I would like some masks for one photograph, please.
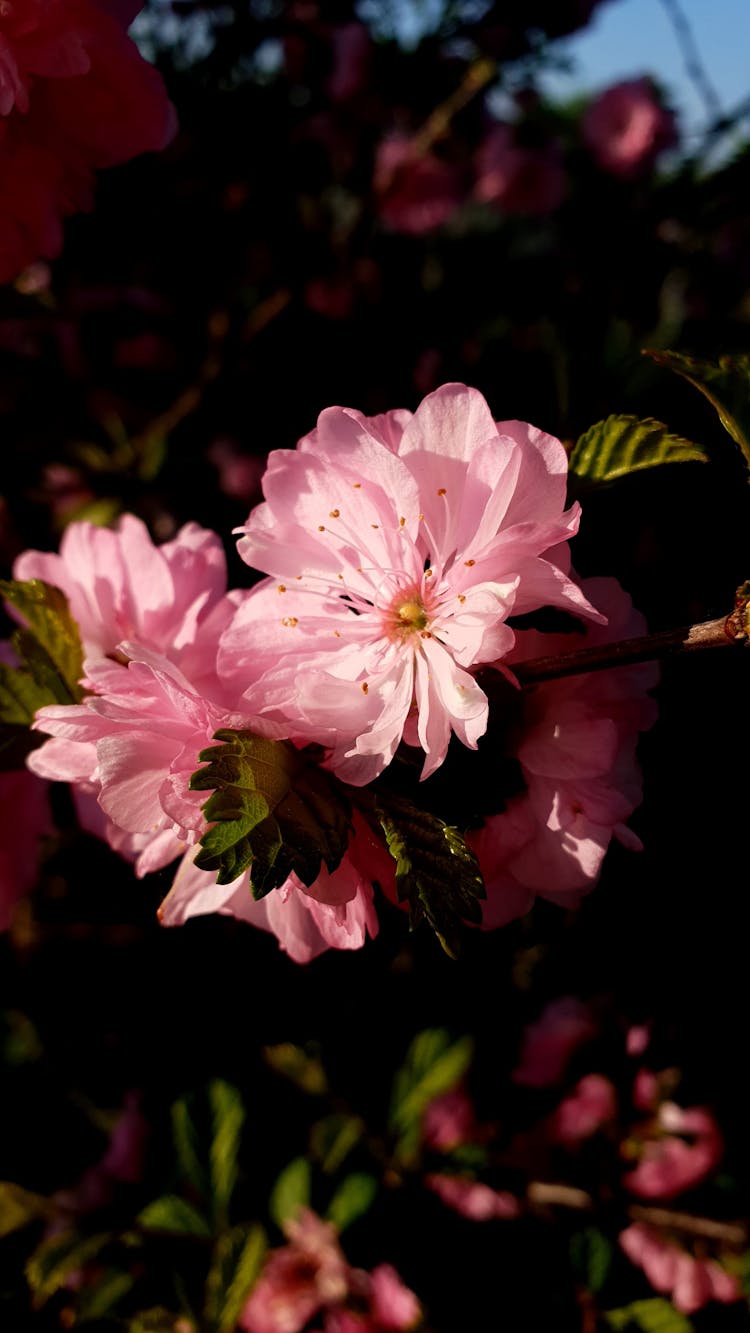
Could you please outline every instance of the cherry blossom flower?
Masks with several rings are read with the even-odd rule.
[[[617,1096],[612,1083],[602,1075],[592,1073],[581,1078],[570,1094],[566,1096],[553,1113],[548,1122],[548,1135],[551,1141],[571,1147],[589,1138],[617,1115]]]
[[[477,1128],[473,1104],[464,1087],[458,1087],[431,1101],[424,1112],[422,1123],[422,1133],[425,1144],[429,1147],[444,1152],[473,1140]]]
[[[495,1190],[486,1184],[467,1177],[437,1173],[431,1173],[425,1177],[425,1185],[448,1206],[472,1221],[488,1221],[494,1219],[511,1219],[520,1215],[521,1207],[519,1200],[508,1191]]]
[[[511,1074],[514,1083],[533,1088],[545,1088],[560,1082],[573,1055],[578,1048],[595,1037],[598,1029],[590,1008],[575,996],[563,996],[547,1004],[538,1019],[525,1027],[518,1064]]]
[[[419,150],[408,135],[395,133],[382,140],[377,150],[373,182],[378,213],[387,227],[394,231],[417,236],[429,233],[446,223],[462,203],[465,193],[460,170],[453,164],[443,160],[428,150]]]
[[[56,257],[62,245],[61,221],[69,214],[91,208],[95,170],[127,161],[142,152],[164,148],[175,131],[174,115],[159,74],[144,61],[124,30],[123,20],[132,18],[132,9],[88,0],[6,0],[0,13],[0,279],[8,282],[35,259]]]
[[[678,142],[675,115],[662,105],[651,81],[644,77],[618,83],[608,88],[591,102],[585,113],[582,125],[583,136],[598,164],[605,170],[624,179],[632,179],[650,170],[660,153]]]
[[[638,1155],[637,1164],[623,1175],[623,1185],[639,1197],[649,1199],[671,1199],[698,1184],[714,1171],[723,1157],[724,1143],[716,1118],[707,1107],[683,1108],[668,1099],[655,1106],[655,1115],[641,1127],[637,1127],[626,1144],[627,1156]],[[636,1083],[635,1105],[642,1105],[643,1081]],[[658,1085],[655,1079],[652,1085],[655,1091]]]
[[[488,700],[471,669],[506,656],[515,641],[505,617],[551,603],[598,620],[603,619],[567,574],[568,539],[578,528],[579,506],[564,510],[567,462],[561,443],[525,422],[494,422],[483,396],[461,385],[445,385],[424,399],[414,415],[400,410],[370,419],[351,409],[333,408],[321,413],[317,428],[292,451],[273,451],[263,483],[265,502],[250,514],[238,546],[243,559],[273,576],[252,590],[223,636],[218,660],[222,676],[251,683],[248,696],[264,695],[263,714],[286,723],[293,740],[316,740],[330,749],[329,765],[355,786],[369,782],[390,762],[401,739],[425,750],[424,778],[443,762],[452,731],[472,749],[487,727]]]
[[[477,176],[473,192],[478,199],[493,204],[506,214],[541,215],[551,213],[559,207],[564,197],[566,182],[561,154],[557,145],[529,146],[520,143],[512,126],[499,123],[489,131],[479,148],[476,160]]]
[[[663,1237],[656,1229],[643,1223],[637,1222],[632,1224],[620,1234],[619,1243],[630,1260],[643,1270],[654,1290],[669,1296],[676,1308],[686,1315],[692,1314],[713,1300],[727,1304],[742,1299],[742,1289],[739,1280],[714,1259],[697,1258],[676,1243]]]
[[[596,884],[607,848],[613,837],[631,850],[640,850],[641,842],[624,823],[641,800],[641,777],[636,755],[637,733],[653,724],[657,708],[647,691],[657,682],[657,668],[648,664],[554,680],[524,691],[521,718],[515,748],[527,791],[511,799],[505,811],[489,818],[483,828],[468,838],[481,863],[488,894],[482,917],[485,928],[496,928],[530,909],[536,895],[572,907]],[[590,646],[645,632],[645,622],[614,579],[587,579],[581,585],[586,596],[608,614],[608,625],[589,625],[581,642]],[[511,670],[515,660],[571,651],[571,636],[521,631],[510,659]]]

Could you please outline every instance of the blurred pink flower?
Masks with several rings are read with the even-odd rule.
[[[602,1075],[592,1073],[581,1078],[571,1093],[566,1096],[549,1118],[547,1132],[551,1141],[571,1147],[589,1138],[605,1125],[614,1119],[617,1113],[617,1095],[611,1082]]]
[[[223,676],[245,683],[247,698],[264,696],[263,714],[285,724],[294,741],[316,741],[330,749],[329,765],[355,786],[371,781],[390,762],[401,739],[425,750],[424,778],[444,760],[452,731],[471,749],[487,728],[488,700],[470,670],[508,654],[515,636],[504,622],[507,615],[552,603],[603,620],[567,574],[568,539],[578,529],[579,506],[564,511],[567,460],[560,442],[524,422],[494,422],[483,396],[462,385],[445,385],[424,399],[414,415],[400,410],[370,419],[351,409],[331,408],[321,414],[316,430],[299,442],[296,451],[273,451],[263,483],[266,501],[250,514],[238,547],[243,559],[274,576],[251,590],[222,639],[218,667]]]
[[[724,1304],[742,1299],[742,1288],[737,1278],[728,1272],[714,1259],[696,1258],[677,1244],[665,1238],[654,1228],[642,1223],[633,1223],[620,1234],[619,1243],[631,1262],[642,1269],[655,1291],[669,1296],[676,1308],[688,1316],[714,1300]]]
[[[465,1089],[458,1087],[431,1101],[423,1115],[422,1124],[422,1135],[426,1145],[439,1151],[446,1151],[473,1140],[477,1127],[473,1104]]]
[[[553,142],[542,146],[526,146],[518,141],[517,133],[511,125],[498,124],[489,131],[479,148],[476,158],[476,177],[474,192],[479,200],[493,204],[506,214],[541,215],[551,213],[559,207],[565,195],[566,180],[560,148]]]
[[[541,1088],[552,1086],[562,1080],[570,1060],[577,1049],[597,1035],[598,1028],[590,1009],[578,998],[565,996],[550,1002],[536,1021],[525,1027],[518,1064],[511,1074],[514,1082],[528,1087]]]
[[[0,282],[10,281],[33,260],[56,257],[62,245],[62,218],[91,207],[95,170],[124,162],[144,151],[162,149],[175,133],[174,113],[157,72],[145,62],[123,28],[120,15],[93,0],[5,0],[0,15]]]
[[[511,1219],[520,1215],[521,1207],[519,1200],[508,1191],[499,1191],[471,1178],[439,1173],[426,1175],[424,1183],[433,1192],[450,1208],[472,1221],[486,1221],[494,1219]]]
[[[333,28],[330,36],[332,64],[327,86],[328,95],[333,102],[347,101],[356,95],[364,85],[372,51],[372,40],[367,28],[360,22],[349,22]]]
[[[16,903],[33,887],[37,876],[42,838],[52,831],[46,784],[31,773],[23,770],[0,772],[0,930],[6,930],[10,927]]]
[[[605,170],[624,179],[632,179],[649,171],[662,151],[676,145],[678,139],[675,115],[662,104],[651,81],[644,77],[618,83],[607,89],[592,101],[584,115],[582,125],[583,136],[597,163]]]
[[[639,1197],[649,1199],[670,1199],[698,1184],[715,1170],[723,1156],[724,1143],[716,1118],[709,1109],[701,1107],[683,1108],[670,1101],[664,1101],[659,1106],[655,1118],[628,1141],[628,1148],[639,1143],[639,1159],[635,1167],[622,1176],[624,1186]]]
[[[419,151],[409,136],[397,133],[383,139],[377,149],[373,182],[377,210],[384,224],[394,231],[418,236],[433,231],[448,221],[464,200],[465,194],[461,170],[454,165],[439,158],[429,150]]]

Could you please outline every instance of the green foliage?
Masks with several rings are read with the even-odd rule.
[[[430,812],[418,808],[409,801],[380,787],[373,792],[372,798],[361,789],[353,794],[372,823],[378,825],[396,865],[396,883],[399,900],[408,902],[412,930],[425,918],[433,929],[445,951],[454,958],[458,955],[462,933],[466,923],[478,925],[482,920],[481,901],[486,895],[478,860],[458,830]]]
[[[596,1294],[603,1288],[610,1271],[614,1253],[612,1244],[602,1231],[592,1225],[572,1235],[570,1243],[570,1256],[572,1265],[582,1284],[589,1292]]]
[[[74,1315],[74,1326],[97,1320],[111,1313],[120,1301],[134,1287],[135,1279],[131,1274],[110,1268],[94,1280],[86,1284],[77,1297]]]
[[[178,1195],[164,1195],[145,1207],[137,1217],[138,1224],[146,1231],[207,1237],[211,1234],[210,1226],[198,1209]]]
[[[606,1312],[605,1316],[611,1328],[615,1330],[640,1330],[644,1333],[692,1333],[693,1324],[668,1301],[660,1298],[652,1298],[634,1302],[624,1307]]]
[[[417,1034],[409,1048],[404,1062],[395,1075],[388,1122],[399,1138],[399,1155],[404,1159],[412,1156],[420,1139],[422,1115],[433,1100],[456,1087],[470,1066],[474,1048],[472,1039],[467,1036],[454,1040],[446,1029],[427,1029]]]
[[[64,594],[59,590],[38,580],[22,582],[0,580],[0,596],[14,607],[24,621],[24,626],[14,631],[10,641],[19,663],[15,668],[0,662],[0,769],[22,768],[26,754],[43,741],[44,737],[29,730],[37,709],[47,705],[77,703],[83,695],[79,683],[82,673],[82,649],[78,629],[70,614]]]
[[[213,1134],[209,1153],[212,1202],[217,1219],[224,1218],[238,1178],[238,1157],[245,1112],[241,1095],[235,1087],[221,1080],[213,1080],[209,1086],[208,1097],[212,1112]]]
[[[245,1111],[241,1095],[234,1086],[217,1078],[208,1085],[204,1096],[181,1098],[171,1108],[172,1132],[181,1179],[207,1204],[207,1214],[211,1217],[214,1233],[225,1225],[229,1205],[237,1182],[239,1169],[238,1158]],[[199,1125],[207,1116],[210,1129],[207,1137],[200,1132]],[[210,1234],[210,1227],[202,1233]]]
[[[322,1096],[327,1092],[328,1086],[325,1070],[318,1056],[292,1043],[280,1043],[276,1045],[271,1045],[263,1047],[263,1054],[266,1061],[275,1071],[287,1078],[303,1091],[311,1095]]]
[[[128,1321],[128,1333],[174,1333],[177,1328],[183,1333],[186,1329],[194,1327],[192,1323],[160,1306],[139,1312]]]
[[[90,1236],[84,1236],[74,1230],[57,1233],[42,1241],[32,1254],[26,1264],[26,1276],[33,1294],[35,1307],[39,1307],[64,1285],[68,1277],[83,1267],[98,1254],[113,1239],[109,1233],[102,1233]]]
[[[319,1161],[324,1173],[334,1173],[363,1136],[366,1126],[360,1117],[345,1113],[333,1113],[313,1124],[310,1135],[310,1147],[313,1154]]]
[[[247,1224],[223,1232],[216,1240],[206,1286],[205,1316],[208,1327],[216,1333],[231,1333],[236,1327],[239,1316],[251,1290],[260,1273],[267,1248],[267,1239],[264,1229],[258,1224]]]
[[[288,1163],[276,1180],[269,1199],[269,1214],[280,1228],[302,1208],[310,1206],[311,1194],[311,1168],[307,1157],[297,1157]]]
[[[722,355],[716,364],[678,352],[646,350],[646,354],[658,364],[674,371],[694,385],[711,403],[717,412],[723,426],[742,451],[746,464],[750,468],[750,355]]]
[[[15,1183],[2,1181],[0,1185],[0,1238],[37,1220],[50,1215],[53,1210],[47,1199],[40,1195],[26,1190]]]
[[[204,1196],[208,1188],[207,1173],[202,1162],[198,1146],[199,1140],[197,1129],[190,1105],[186,1098],[179,1098],[171,1107],[172,1140],[175,1149],[180,1176],[194,1191]]]
[[[218,883],[230,883],[247,869],[251,869],[251,887],[256,900],[283,884],[293,870],[306,886],[312,884],[320,872],[322,861],[331,872],[338,866],[348,843],[350,807],[342,786],[317,763],[318,751],[311,748],[301,753],[288,742],[267,740],[247,731],[222,729],[214,737],[222,743],[201,752],[198,759],[207,766],[193,775],[190,788],[213,792],[202,809],[211,826],[201,840],[202,850],[195,859],[197,867],[217,872]]]
[[[691,461],[707,462],[707,456],[704,450],[684,438],[674,435],[662,423],[649,418],[643,419],[625,415],[612,415],[590,427],[577,441],[569,460],[569,475],[577,490],[590,486],[610,482],[635,472],[667,464]]]
[[[341,1232],[369,1210],[378,1192],[378,1185],[376,1179],[368,1173],[358,1172],[347,1176],[336,1191],[327,1210],[326,1218]]]

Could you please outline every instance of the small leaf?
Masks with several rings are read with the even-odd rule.
[[[135,1279],[131,1274],[108,1268],[99,1278],[92,1282],[88,1282],[82,1289],[77,1299],[75,1310],[75,1325],[97,1320],[110,1313],[118,1303],[134,1287]]]
[[[193,1205],[176,1195],[164,1195],[145,1207],[138,1215],[137,1221],[144,1230],[173,1234],[180,1234],[205,1237],[211,1235],[211,1229],[207,1221]]]
[[[23,664],[27,664],[34,679],[44,681],[61,704],[78,702],[83,697],[79,682],[83,672],[83,654],[78,628],[70,613],[65,595],[57,588],[36,579],[24,582],[0,580],[0,597],[11,604],[19,614],[28,628],[14,635],[14,644]]]
[[[148,1310],[141,1311],[130,1319],[128,1325],[128,1333],[175,1333],[178,1328],[180,1333],[186,1333],[186,1329],[193,1329],[194,1325],[182,1315],[175,1314],[162,1307],[154,1307]]]
[[[0,1238],[29,1224],[34,1221],[51,1215],[54,1209],[45,1197],[29,1191],[14,1183],[1,1181],[0,1186]]]
[[[222,744],[202,751],[198,759],[207,766],[192,776],[191,789],[213,791],[202,810],[211,826],[201,839],[202,850],[194,860],[199,868],[218,872],[218,883],[230,883],[250,867],[252,892],[256,900],[283,884],[293,870],[307,887],[318,877],[323,862],[331,872],[339,865],[348,843],[350,807],[341,784],[317,764],[318,750],[297,751],[289,742],[268,740],[249,732],[224,729],[214,735]]]
[[[635,472],[667,464],[694,461],[707,462],[707,455],[700,447],[681,437],[673,434],[662,423],[649,418],[643,419],[625,415],[612,415],[590,427],[578,440],[569,460],[569,474],[574,481],[592,484],[607,483]]]
[[[182,1179],[201,1196],[205,1196],[208,1187],[207,1176],[198,1149],[198,1133],[190,1105],[186,1098],[180,1098],[171,1107],[172,1138]]]
[[[267,1248],[267,1238],[264,1230],[258,1223],[236,1227],[220,1235],[216,1242],[206,1285],[206,1297],[205,1314],[210,1326],[218,1333],[233,1333],[237,1326],[240,1314],[261,1271]]]
[[[693,1324],[668,1301],[660,1298],[639,1300],[625,1307],[605,1312],[605,1317],[612,1328],[616,1330],[640,1329],[644,1333],[693,1333]]]
[[[486,895],[478,859],[457,829],[447,824],[437,816],[414,806],[410,801],[378,789],[374,795],[374,812],[386,839],[388,848],[396,863],[396,883],[399,899],[409,903],[411,928],[415,927],[423,917],[427,920],[447,953],[455,958],[459,951],[461,934],[465,923],[481,924],[481,901]]]
[[[225,1214],[237,1181],[238,1171],[238,1156],[242,1129],[245,1118],[245,1110],[240,1093],[235,1087],[221,1080],[213,1080],[208,1089],[208,1097],[212,1112],[213,1136],[210,1148],[210,1164],[211,1186],[215,1214],[219,1219]]]
[[[722,355],[715,364],[683,353],[645,349],[645,353],[658,364],[674,371],[694,385],[711,403],[717,412],[723,426],[740,448],[747,464],[750,468],[750,355]]]
[[[592,1226],[576,1233],[571,1237],[570,1246],[571,1262],[583,1285],[589,1292],[596,1294],[603,1288],[609,1274],[614,1254],[612,1243],[598,1228]]]
[[[85,1237],[75,1231],[66,1231],[47,1238],[37,1247],[27,1262],[26,1275],[34,1296],[34,1304],[37,1309],[64,1284],[69,1276],[81,1269],[107,1245],[112,1238],[110,1234],[101,1234]]]
[[[310,1143],[311,1151],[318,1159],[324,1172],[329,1173],[335,1172],[361,1138],[365,1128],[364,1123],[359,1117],[344,1113],[333,1113],[314,1124],[310,1132]]]
[[[340,1232],[369,1210],[377,1194],[378,1186],[376,1179],[368,1173],[352,1173],[344,1179],[332,1199],[326,1214],[327,1218]]]
[[[410,1046],[403,1064],[395,1076],[389,1120],[391,1127],[397,1131],[403,1140],[400,1146],[401,1155],[409,1156],[420,1139],[422,1115],[433,1100],[456,1087],[467,1071],[473,1057],[473,1042],[468,1036],[455,1041],[445,1029],[429,1029],[417,1034]]]
[[[269,1201],[269,1214],[282,1230],[289,1219],[293,1219],[300,1208],[309,1207],[311,1194],[311,1170],[309,1160],[304,1157],[298,1157],[289,1162],[279,1175],[273,1187]]]
[[[287,1078],[303,1091],[311,1095],[321,1096],[325,1094],[328,1086],[325,1071],[319,1057],[310,1054],[300,1047],[287,1042],[263,1047],[264,1058],[273,1069]]]

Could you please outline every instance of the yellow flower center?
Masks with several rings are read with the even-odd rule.
[[[428,623],[428,618],[423,604],[418,599],[409,599],[397,607],[397,617],[401,627],[407,630],[413,630],[420,631],[425,629]]]

